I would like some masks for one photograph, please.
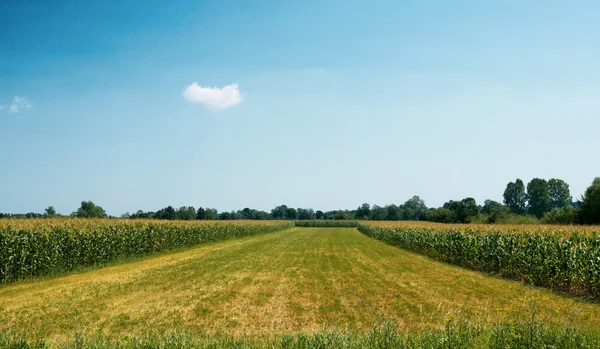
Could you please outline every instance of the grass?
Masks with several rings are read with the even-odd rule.
[[[108,340],[131,336],[150,336],[178,331],[192,336],[223,333],[235,337],[270,338],[295,332],[312,333],[326,326],[351,333],[367,333],[377,321],[384,318],[393,321],[397,330],[421,333],[444,330],[448,323],[457,319],[485,325],[507,322],[530,323],[532,313],[538,321],[546,326],[566,326],[581,331],[600,329],[600,305],[537,288],[463,269],[408,252],[364,236],[353,228],[293,228],[284,231],[216,243],[189,250],[48,280],[28,281],[0,287],[0,331],[8,335],[27,334],[28,338],[44,338],[57,342],[72,340],[74,333],[99,334]]]

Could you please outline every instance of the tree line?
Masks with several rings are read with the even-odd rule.
[[[429,209],[419,196],[414,196],[402,204],[398,205],[392,204],[383,206],[363,204],[354,210],[336,210],[324,212],[310,208],[295,208],[284,205],[277,206],[269,212],[248,208],[236,211],[219,212],[213,208],[186,206],[176,208],[169,206],[157,211],[138,211],[134,213],[125,213],[119,218],[126,219],[195,220],[382,220],[413,220],[446,223],[536,223],[559,224],[600,224],[600,176],[589,186],[579,201],[573,202],[568,183],[562,180],[554,178],[547,180],[539,178],[532,179],[526,186],[520,178],[508,183],[504,191],[502,203],[492,200],[485,200],[481,206],[471,196],[460,200],[450,200],[441,207]],[[83,201],[77,210],[68,216],[83,218],[102,218],[109,217],[103,208],[90,201]],[[8,214],[0,214],[0,218],[39,218],[60,216],[51,205],[44,213]]]

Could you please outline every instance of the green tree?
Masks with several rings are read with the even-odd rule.
[[[404,204],[399,207],[402,211],[402,220],[426,220],[427,218],[428,211],[424,201],[418,196],[414,195],[411,199],[407,200]]]
[[[364,203],[359,207],[357,208],[356,213],[356,218],[359,219],[367,219],[369,218],[370,210],[370,206],[368,203]]]
[[[282,220],[286,219],[288,210],[288,207],[285,205],[280,205],[271,210],[271,214],[272,218],[278,220]]]
[[[312,220],[316,218],[316,215],[313,209],[306,209],[298,208],[297,212],[298,214],[298,220]]]
[[[458,222],[463,223],[469,223],[475,218],[479,215],[479,209],[475,199],[470,197],[464,199],[460,201],[460,204],[456,213],[456,218]]]
[[[546,224],[558,224],[567,225],[574,224],[576,220],[576,212],[574,208],[570,205],[562,207],[556,207],[551,210],[544,215],[542,222]]]
[[[455,218],[455,215],[453,211],[449,209],[445,208],[438,208],[436,209],[431,209],[428,214],[428,220],[433,222],[446,223],[450,223],[454,222]]]
[[[77,218],[103,218],[107,217],[105,210],[101,207],[96,205],[91,201],[82,201],[81,206],[74,214]]]
[[[484,205],[482,208],[481,212],[487,215],[486,223],[495,223],[502,220],[506,219],[511,210],[506,206],[498,202],[491,200],[485,200]]]
[[[586,224],[600,224],[600,177],[596,177],[591,186],[587,188],[579,203],[577,210],[577,219],[579,223]]]
[[[192,206],[181,206],[176,212],[176,219],[181,220],[195,220],[197,214],[196,209]]]
[[[508,206],[511,212],[517,214],[524,214],[526,205],[527,197],[524,184],[521,179],[515,179],[517,181],[508,183],[503,195],[505,205]]]
[[[203,207],[199,207],[196,212],[196,219],[199,220],[203,220],[207,219],[206,216],[206,211]]]
[[[56,215],[57,214],[55,208],[52,206],[50,206],[45,209],[45,215],[51,217]]]
[[[556,208],[560,208],[565,207],[571,205],[572,199],[570,192],[569,185],[561,179],[555,179],[553,178],[548,181],[549,195],[549,203],[550,209]]]
[[[338,211],[335,215],[334,219],[337,220],[345,220],[346,218],[346,217],[342,211]]]
[[[393,204],[386,206],[385,208],[387,212],[386,216],[386,220],[401,220],[402,218],[402,213],[401,209],[397,206]]]
[[[550,195],[548,183],[546,180],[538,178],[533,178],[527,185],[527,195],[529,207],[529,212],[539,218],[543,217],[544,214],[549,211],[550,207]]]
[[[387,216],[387,210],[383,207],[374,204],[370,211],[370,215],[369,218],[371,220],[385,220]]]
[[[298,213],[296,209],[292,208],[287,208],[286,215],[286,219],[293,220],[297,220],[298,218]]]
[[[211,208],[206,208],[204,211],[204,218],[206,220],[217,220],[218,218],[218,213],[217,209]]]

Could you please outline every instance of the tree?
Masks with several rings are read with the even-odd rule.
[[[492,211],[504,205],[502,205],[502,204],[493,200],[485,200],[484,203],[484,205],[481,210],[481,213],[490,215]]]
[[[385,220],[387,216],[387,210],[384,208],[377,205],[374,205],[370,211],[370,214],[369,219],[372,220]]]
[[[356,215],[355,215],[357,219],[367,219],[369,218],[370,210],[370,206],[368,203],[364,203],[359,207],[358,207],[356,211]]]
[[[45,215],[51,217],[56,215],[56,211],[54,207],[52,206],[50,206],[45,209]]]
[[[504,197],[504,202],[509,208],[512,213],[519,214],[524,214],[526,205],[527,197],[524,184],[521,179],[516,179],[516,181],[508,183],[503,195]]]
[[[527,195],[529,207],[529,212],[539,218],[543,217],[544,214],[549,211],[550,207],[550,196],[548,183],[546,180],[538,178],[533,178],[527,185]]]
[[[401,220],[402,218],[402,212],[399,207],[393,204],[392,204],[385,207],[386,211],[387,211],[386,215],[386,219],[389,220]]]
[[[346,217],[342,211],[338,211],[335,215],[334,219],[337,220],[345,220],[346,218]]]
[[[427,216],[427,207],[424,202],[420,197],[415,195],[411,199],[407,200],[404,204],[400,206],[402,213],[402,220],[426,220]]]
[[[317,210],[315,214],[315,218],[318,219],[324,219],[324,215],[323,211],[319,210]]]
[[[443,223],[450,223],[454,222],[455,218],[455,215],[453,211],[449,209],[445,208],[438,208],[436,209],[432,209],[429,211],[428,218],[429,221]]]
[[[479,209],[474,198],[469,198],[464,199],[460,201],[456,214],[456,218],[457,222],[464,223],[469,223],[475,218],[479,215]]]
[[[176,219],[181,220],[195,220],[197,214],[196,209],[192,206],[182,206],[177,210],[176,215]]]
[[[542,222],[546,224],[558,224],[567,225],[574,224],[576,220],[576,212],[574,208],[570,205],[562,207],[556,207],[551,210],[544,215]]]
[[[273,219],[280,220],[286,219],[286,215],[288,210],[288,207],[285,205],[280,205],[271,210],[271,214],[273,218]]]
[[[156,212],[155,217],[157,219],[171,220],[175,220],[177,217],[176,211],[175,210],[172,206],[168,206],[168,207],[162,209]]]
[[[74,214],[77,218],[106,218],[107,215],[103,208],[94,204],[92,201],[82,201],[81,206]]]
[[[582,224],[600,224],[600,177],[596,177],[593,182],[591,186],[587,188],[584,194],[581,199],[578,203],[577,214],[577,221]]]
[[[549,195],[549,209],[566,207],[570,205],[572,201],[572,197],[570,193],[569,185],[562,180],[553,178],[548,181]]]
[[[218,213],[217,209],[211,208],[206,208],[204,211],[204,218],[206,220],[217,220],[218,218]]]
[[[306,209],[298,208],[297,212],[298,214],[298,220],[312,220],[316,218],[316,215],[313,209]]]
[[[297,220],[298,218],[298,213],[296,209],[292,208],[287,208],[286,213],[286,219],[293,220]]]
[[[506,206],[498,202],[491,200],[485,200],[484,205],[481,210],[482,213],[488,215],[486,222],[489,223],[495,223],[501,220],[506,218],[510,212],[510,209]]]

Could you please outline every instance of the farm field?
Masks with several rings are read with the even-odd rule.
[[[600,305],[543,288],[533,288],[522,283],[498,278],[444,263],[388,245],[363,235],[353,228],[296,228],[213,243],[188,250],[52,279],[23,281],[0,287],[0,333],[26,333],[33,337],[42,336],[54,341],[69,340],[76,333],[100,333],[109,338],[166,333],[179,331],[193,335],[225,332],[234,336],[264,337],[296,332],[310,333],[327,327],[364,333],[383,318],[393,321],[398,330],[419,331],[441,329],[454,319],[490,324],[506,321],[527,323],[531,318],[549,325],[563,325],[582,330],[593,330],[600,327]]]

